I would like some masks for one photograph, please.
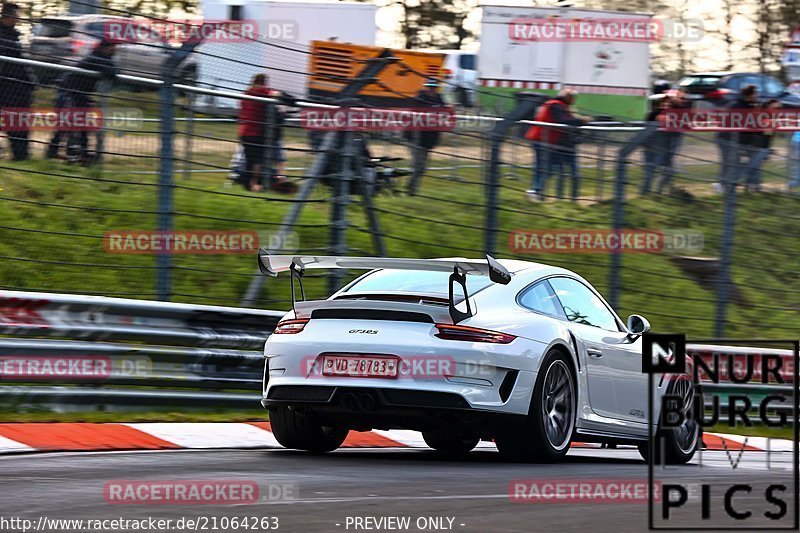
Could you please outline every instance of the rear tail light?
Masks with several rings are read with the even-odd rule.
[[[716,89],[707,93],[706,96],[709,99],[721,99],[733,92],[727,89],[719,88],[721,89]]]
[[[472,342],[482,342],[498,344],[509,344],[517,337],[512,335],[504,333],[465,326],[442,324],[435,324],[438,332],[435,336],[442,339]]]
[[[71,41],[71,45],[72,53],[75,54],[79,54],[84,47],[88,44],[86,41],[76,39]]]
[[[293,334],[301,332],[309,321],[309,319],[291,319],[289,320],[285,320],[278,323],[273,332],[273,334]]]

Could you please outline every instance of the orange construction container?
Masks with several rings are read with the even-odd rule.
[[[422,88],[424,83],[432,78],[441,82],[445,77],[443,66],[445,58],[444,54],[421,52],[406,50],[392,50],[393,54],[398,60],[390,64],[377,76],[377,80],[360,91],[359,99],[371,105],[392,106],[414,106],[416,96]],[[312,41],[309,69],[310,74],[308,91],[309,97],[322,99],[335,98],[366,66],[369,59],[377,58],[386,48],[327,41]]]

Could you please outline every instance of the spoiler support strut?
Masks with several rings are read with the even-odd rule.
[[[295,277],[297,278],[300,290],[302,300],[305,301],[306,299],[302,280],[305,269],[302,265],[298,265],[293,261],[290,267],[290,278],[292,306],[293,312],[297,315],[295,308],[296,297],[295,292]]]
[[[470,317],[473,315],[466,286],[466,273],[460,270],[458,266],[454,266],[453,271],[449,278],[449,300],[448,307],[450,315],[455,324]],[[458,284],[462,290],[466,307],[466,311],[462,311],[456,308],[454,290],[454,284]]]

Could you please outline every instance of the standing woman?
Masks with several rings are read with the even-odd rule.
[[[245,168],[240,183],[248,190],[252,192],[259,192],[264,189],[261,182],[265,151],[265,137],[266,113],[268,103],[259,101],[242,99],[240,103],[238,134],[244,150]],[[267,84],[268,80],[266,74],[260,73],[253,76],[250,87],[244,92],[247,96],[268,97],[272,94]]]

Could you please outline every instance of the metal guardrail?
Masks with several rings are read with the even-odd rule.
[[[257,407],[263,368],[263,343],[284,313],[253,309],[168,303],[103,297],[8,291],[0,291],[0,393],[0,404],[29,407],[44,403],[64,407],[89,404],[98,409],[131,406]],[[40,362],[34,367],[28,366],[21,370],[22,361]],[[73,361],[76,368],[67,367]]]
[[[181,304],[106,297],[11,291],[0,291],[0,405],[20,410],[46,405],[50,408],[93,410],[130,409],[138,407],[258,408],[263,374],[263,344],[284,312],[242,308]],[[703,382],[703,390],[725,397],[729,394],[744,393],[756,398],[772,393],[792,395],[794,354],[792,350],[689,344],[686,351],[709,360],[719,353],[724,364],[732,354],[735,368],[743,354],[776,355],[783,359],[783,384],[734,384],[726,380],[718,384]],[[20,361],[35,362],[37,367],[25,373],[18,372]],[[75,362],[77,373],[66,367],[71,362]],[[728,364],[722,366],[724,376]]]

